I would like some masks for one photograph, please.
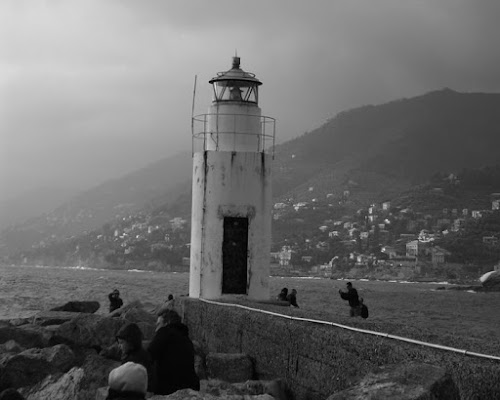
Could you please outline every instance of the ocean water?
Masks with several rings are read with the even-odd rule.
[[[103,314],[107,313],[109,302],[107,296],[114,288],[119,289],[125,304],[138,299],[147,307],[162,303],[170,293],[176,296],[188,294],[189,273],[169,273],[133,270],[127,271],[105,270],[69,267],[29,266],[0,266],[0,319],[23,318],[31,316],[42,310],[47,310],[54,307],[62,305],[69,301],[98,301],[101,306],[97,313]]]

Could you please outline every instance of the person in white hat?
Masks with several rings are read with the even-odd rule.
[[[126,363],[112,370],[109,375],[108,382],[109,386],[107,400],[144,400],[147,392],[148,380],[148,376],[146,368],[140,364],[132,362],[126,362]]]

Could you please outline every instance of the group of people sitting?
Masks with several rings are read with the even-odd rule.
[[[289,306],[294,306],[292,307],[300,308],[299,307],[297,303],[297,290],[293,288],[289,294],[288,289],[286,287],[281,290],[277,297],[277,300],[285,302],[288,302]]]
[[[195,353],[193,344],[189,337],[188,327],[181,322],[181,317],[173,308],[174,299],[171,294],[168,299],[158,312],[155,335],[147,347],[143,348],[143,333],[137,324],[130,323],[122,327],[118,332],[116,337],[117,343],[101,353],[105,357],[119,359],[123,365],[111,371],[108,382],[109,386],[107,399],[125,399],[140,400],[144,399],[147,392],[162,395],[167,395],[181,389],[190,388],[198,391],[200,387],[200,381],[195,371],[194,360]]]

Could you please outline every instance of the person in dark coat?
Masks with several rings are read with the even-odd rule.
[[[277,298],[277,300],[283,301],[287,301],[288,289],[288,288],[284,287],[278,295]]]
[[[347,300],[349,302],[350,310],[350,315],[351,317],[360,315],[360,310],[361,312],[359,298],[357,290],[353,287],[351,282],[347,282],[346,287],[347,288],[347,292],[343,292],[343,291],[339,289],[339,293],[341,297],[343,300]]]
[[[121,360],[122,364],[130,361],[136,363],[143,365],[147,369],[148,373],[151,373],[152,361],[149,352],[144,349],[142,345],[143,335],[138,325],[134,323],[129,323],[121,328],[118,332],[116,336],[121,353]]]
[[[145,366],[132,362],[126,362],[126,363],[117,368],[113,369],[110,373],[108,379],[108,395],[105,400],[145,400],[147,392],[148,376]]]
[[[286,297],[286,299],[289,303],[289,305],[294,307],[299,308],[298,304],[297,303],[297,293],[296,289],[292,289],[292,290]]]
[[[109,309],[110,313],[119,308],[123,306],[123,301],[120,297],[120,293],[116,288],[113,292],[108,295],[108,298],[110,302]]]
[[[200,387],[199,377],[195,374],[194,359],[195,354],[193,344],[188,335],[188,327],[182,323],[179,315],[176,311],[167,309],[161,312],[158,317],[156,333],[149,346],[148,350],[154,363],[154,375],[153,393],[158,394],[167,395],[182,389],[189,388],[199,391]]]

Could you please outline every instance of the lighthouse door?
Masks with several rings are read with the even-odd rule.
[[[248,218],[234,217],[224,217],[224,227],[222,251],[223,265],[222,290],[222,294],[247,294],[247,264],[248,242]]]

